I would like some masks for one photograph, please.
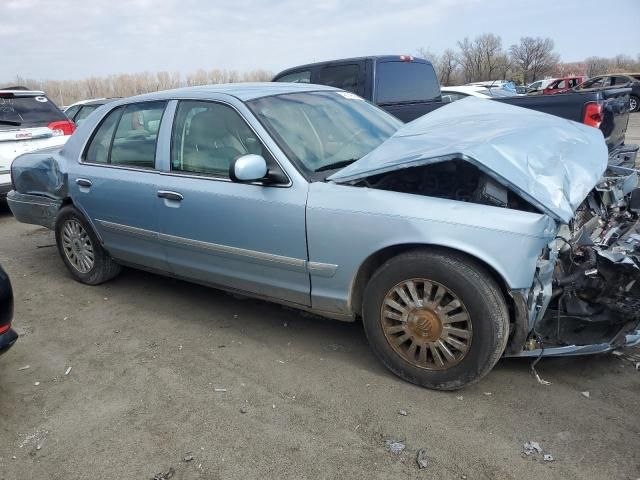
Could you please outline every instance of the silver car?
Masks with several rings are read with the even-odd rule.
[[[64,148],[19,156],[12,166],[14,189],[7,199],[17,220],[54,228],[60,255],[74,279],[93,286],[114,278],[126,265],[279,302],[329,318],[351,321],[361,318],[371,347],[383,363],[401,378],[432,389],[455,389],[482,379],[502,356],[558,355],[601,352],[638,341],[640,289],[637,174],[631,170],[607,169],[607,150],[600,130],[529,110],[473,98],[452,103],[406,125],[350,92],[315,85],[272,83],[187,88],[124,99],[104,105],[82,124]]]

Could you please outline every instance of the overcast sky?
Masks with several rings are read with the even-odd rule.
[[[592,55],[607,56],[624,53],[634,57],[640,53],[640,0],[571,0],[557,1],[535,0],[379,0],[302,2],[298,1],[192,0],[0,0],[0,80],[11,80],[17,75],[38,79],[64,79],[116,73],[165,70],[186,73],[201,69],[219,68],[244,70],[263,68],[274,72],[301,63],[361,55],[413,53],[422,46],[438,53],[465,37],[489,32],[501,35],[505,48],[523,36],[548,36],[553,38],[563,61],[576,61]]]

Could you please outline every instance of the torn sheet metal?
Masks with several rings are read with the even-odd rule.
[[[403,168],[436,163],[457,158],[470,162],[487,174],[511,188],[525,199],[560,222],[568,223],[579,205],[599,181],[607,166],[608,152],[602,133],[597,129],[536,111],[476,98],[468,98],[450,104],[419,118],[403,127],[377,148],[354,163],[329,177],[332,182],[345,183]]]

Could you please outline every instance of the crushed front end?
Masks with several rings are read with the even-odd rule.
[[[531,289],[525,292],[513,292],[519,314],[525,317],[528,332],[514,332],[506,356],[548,356],[590,354],[606,352],[622,346],[640,343],[640,218],[640,191],[637,171],[620,167],[610,167],[603,178],[579,207],[570,223],[559,228],[557,235],[539,259],[535,280]]]

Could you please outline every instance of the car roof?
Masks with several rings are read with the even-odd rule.
[[[353,57],[348,58],[336,59],[299,65],[278,72],[274,77],[275,78],[294,72],[301,70],[314,68],[318,66],[329,64],[338,63],[360,62],[366,60],[374,60],[378,62],[397,61],[403,61],[403,58],[410,58],[410,63],[422,63],[431,64],[431,62],[427,60],[409,55],[375,55],[371,56]]]
[[[29,90],[19,89],[0,89],[0,92],[7,94],[12,94],[16,97],[43,96],[46,94],[42,91]]]
[[[112,98],[106,98],[90,100],[86,101],[82,103],[82,106],[103,105],[121,99],[121,97],[114,97]]]
[[[120,102],[124,104],[138,101],[157,100],[180,99],[206,99],[213,95],[225,95],[237,98],[242,101],[247,101],[259,98],[270,96],[294,93],[318,91],[339,91],[341,90],[333,87],[320,85],[282,82],[261,82],[257,83],[242,83],[207,85],[181,88],[150,93],[124,99]]]

